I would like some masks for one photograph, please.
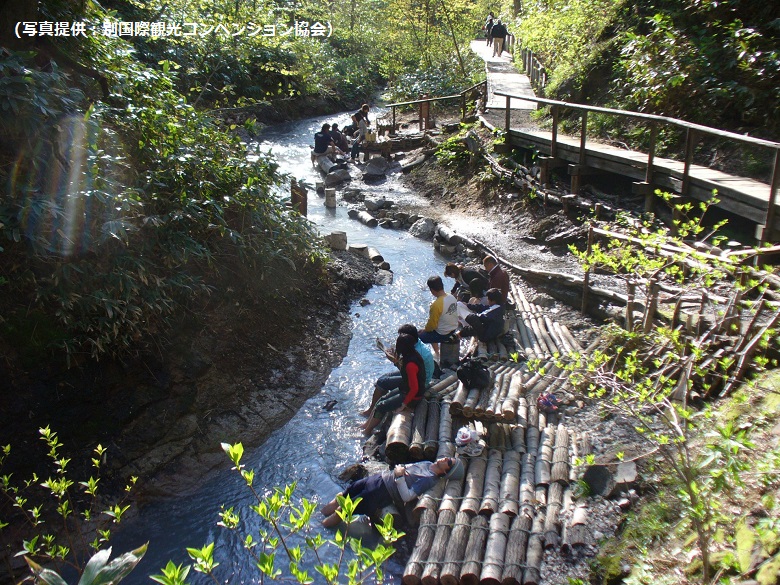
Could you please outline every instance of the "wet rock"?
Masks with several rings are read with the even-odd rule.
[[[352,179],[349,173],[346,169],[340,169],[326,175],[324,182],[326,187],[333,186]]]
[[[432,239],[436,230],[436,225],[433,219],[429,218],[421,218],[411,226],[409,233],[413,236],[426,240]]]
[[[365,298],[364,298],[359,301],[360,306],[364,307],[371,304],[371,302],[369,299]]]
[[[365,198],[363,202],[367,211],[376,211],[384,207],[384,200],[381,199]]]
[[[388,285],[392,284],[394,276],[392,272],[388,270],[383,270],[379,269],[375,276],[375,283],[378,285]]]
[[[362,194],[360,189],[354,188],[345,188],[342,193],[342,197],[345,201],[352,202],[360,201],[362,198]]]
[[[331,412],[339,402],[337,400],[329,400],[322,407],[324,411]]]
[[[370,159],[363,170],[363,177],[372,179],[384,177],[386,175],[389,165],[388,161],[382,157],[375,157]]]

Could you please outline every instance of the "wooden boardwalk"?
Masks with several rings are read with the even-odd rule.
[[[755,237],[763,243],[780,241],[780,202],[777,193],[780,186],[780,144],[765,141],[658,116],[539,99],[535,95],[528,76],[517,71],[509,53],[505,52],[499,57],[492,57],[492,49],[482,40],[473,40],[470,49],[486,62],[488,96],[485,109],[507,111],[504,127],[508,142],[515,147],[532,149],[542,155],[542,184],[546,183],[550,173],[554,168],[567,166],[572,179],[571,193],[576,194],[581,184],[581,177],[599,172],[615,173],[635,180],[635,191],[646,196],[646,210],[652,210],[654,203],[654,190],[659,189],[700,201],[709,201],[716,190],[719,201],[716,206],[756,225]],[[564,136],[555,131],[550,132],[526,128],[510,128],[510,111],[535,110],[540,101],[555,108],[572,108],[582,112],[585,126],[589,110],[631,118],[642,118],[652,124],[670,124],[687,128],[686,149],[688,162],[659,157],[651,153],[643,153],[580,137]],[[772,185],[748,178],[730,175],[718,170],[691,163],[695,136],[710,134],[743,142],[751,142],[775,150],[775,166]],[[654,150],[655,135],[650,140]]]
[[[652,193],[657,189],[683,195],[698,201],[708,201],[717,190],[718,207],[756,224],[756,238],[776,242],[780,237],[780,201],[775,200],[772,214],[768,213],[772,190],[769,184],[745,177],[735,176],[690,162],[679,161],[655,156],[651,154],[622,148],[587,138],[567,136],[554,132],[525,128],[506,128],[506,121],[504,125],[510,145],[515,147],[532,149],[542,155],[542,183],[546,183],[552,169],[565,166],[572,177],[571,192],[576,194],[581,183],[581,177],[601,171],[623,175],[635,180],[636,191],[647,196],[649,210],[652,205]],[[662,124],[665,120],[692,128],[700,135],[707,132],[739,141],[753,140],[775,151],[776,160],[780,159],[780,144],[764,141],[659,117],[612,110],[628,117],[658,118]],[[605,109],[536,98],[518,99],[529,95],[512,93],[496,96],[504,100],[504,110],[509,103],[511,111],[515,102],[526,102],[536,106],[536,102],[554,103],[560,108],[567,107],[583,110],[609,111]],[[778,190],[778,172],[776,163],[774,192]],[[771,222],[773,230],[764,230],[768,217]],[[685,149],[692,153],[693,145]]]
[[[485,40],[473,40],[470,45],[471,50],[485,61],[488,89],[488,97],[486,108],[491,109],[504,109],[506,99],[495,94],[499,93],[509,93],[515,95],[535,96],[528,76],[518,72],[512,60],[512,55],[506,51],[499,57],[492,57],[493,48],[487,46]],[[535,110],[536,106],[533,102],[514,100],[510,107],[515,110]]]
[[[720,201],[717,206],[762,226],[766,215],[770,189],[769,184],[747,178],[729,175],[714,169],[692,164],[689,171],[690,181],[688,196],[703,202],[712,196],[713,190],[717,190]],[[607,144],[589,141],[585,151],[584,163],[580,163],[580,139],[558,135],[557,140],[558,150],[555,157],[570,164],[568,173],[572,174],[583,168],[601,170],[626,176],[641,182],[645,179],[648,157],[646,153],[623,149]],[[681,194],[683,184],[684,162],[657,157],[653,160],[653,184],[658,188]],[[549,155],[552,136],[551,132],[520,130],[509,130],[510,141],[514,146],[527,148],[532,146],[542,153]],[[780,204],[775,203],[775,232],[780,231]]]

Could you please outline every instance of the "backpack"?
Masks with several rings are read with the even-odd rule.
[[[491,373],[482,361],[471,358],[466,358],[457,369],[457,377],[463,383],[466,388],[483,390],[489,387],[492,380]]]

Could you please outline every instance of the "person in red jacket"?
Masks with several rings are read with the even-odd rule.
[[[483,267],[488,271],[489,283],[489,288],[496,288],[500,290],[502,294],[502,298],[501,305],[506,307],[509,296],[510,283],[508,274],[499,266],[495,257],[491,256],[486,256],[483,260]]]
[[[402,378],[400,387],[390,391],[376,403],[373,412],[361,427],[366,435],[370,434],[381,421],[385,414],[393,411],[399,412],[408,406],[415,405],[421,399],[426,386],[425,367],[423,359],[414,347],[417,341],[412,335],[404,333],[398,336],[396,343],[395,354],[398,358],[398,365]]]

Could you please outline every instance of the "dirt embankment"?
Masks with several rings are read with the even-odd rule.
[[[256,445],[292,417],[305,400],[315,394],[346,352],[350,337],[349,304],[374,284],[374,267],[368,260],[346,252],[333,252],[333,260],[326,268],[276,277],[290,283],[284,298],[264,298],[265,287],[247,275],[234,275],[207,303],[183,319],[178,330],[160,348],[160,354],[124,364],[102,362],[79,370],[46,369],[22,370],[9,347],[1,367],[6,389],[0,408],[0,445],[12,443],[12,454],[2,472],[16,471],[20,481],[34,471],[45,477],[52,473],[44,467],[44,446],[38,439],[38,428],[48,425],[60,434],[64,454],[74,460],[70,466],[78,477],[80,465],[88,465],[93,447],[99,443],[108,448],[109,475],[102,481],[120,490],[126,477],[138,475],[141,495],[181,494],[195,487],[210,469],[227,464],[219,442],[243,442],[246,446]]]

